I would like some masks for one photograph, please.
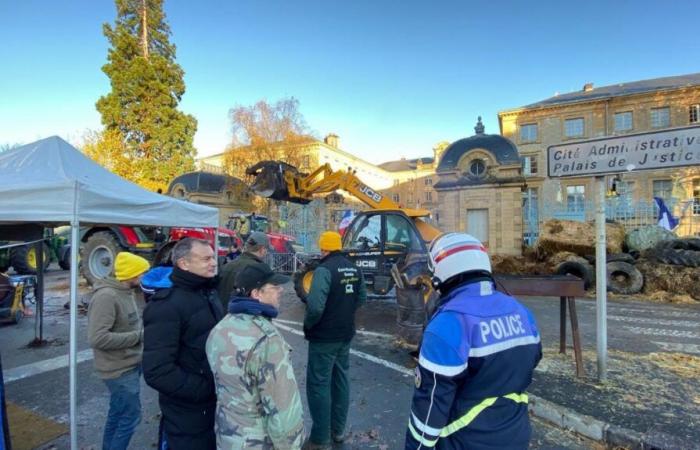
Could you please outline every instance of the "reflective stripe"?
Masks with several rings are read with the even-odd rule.
[[[411,410],[411,415],[416,426],[420,431],[427,433],[434,436],[439,436],[441,432],[441,429],[437,429],[429,426],[428,425],[421,422],[415,415]]]
[[[430,371],[434,373],[449,377],[457,375],[463,372],[468,366],[468,361],[461,365],[457,366],[449,366],[441,365],[431,362],[421,355],[419,357],[419,365]]]
[[[439,437],[433,440],[430,440],[423,437],[415,430],[412,424],[410,418],[409,421],[409,430],[411,433],[414,439],[417,441],[422,445],[426,447],[434,447],[437,442],[439,438]]]
[[[540,342],[540,335],[535,336],[526,336],[505,341],[481,347],[477,347],[469,349],[469,357],[481,357],[493,354],[519,346],[532,344],[536,344]]]
[[[480,403],[471,408],[465,415],[446,426],[441,432],[440,437],[446,437],[469,425],[482,411],[495,403],[499,397],[490,397],[485,399]],[[528,398],[527,394],[512,393],[502,396],[517,403],[528,403]]]

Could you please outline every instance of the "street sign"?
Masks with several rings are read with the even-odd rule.
[[[669,129],[661,131],[602,138],[555,145],[548,147],[548,177],[567,177],[586,176],[647,170],[700,165],[700,126]]]

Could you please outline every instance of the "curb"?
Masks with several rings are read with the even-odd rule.
[[[575,411],[529,393],[529,410],[534,416],[552,423],[560,428],[568,429],[588,438],[602,443],[611,448],[622,448],[638,450],[656,449],[661,450],[692,449],[700,449],[700,443],[658,431],[651,431],[647,433],[642,433],[626,428],[613,425]]]

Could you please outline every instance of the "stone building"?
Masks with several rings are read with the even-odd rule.
[[[579,91],[558,95],[526,106],[501,111],[498,115],[501,134],[517,144],[522,160],[522,172],[528,185],[524,193],[525,213],[525,233],[536,237],[538,221],[544,217],[554,216],[590,221],[593,217],[594,178],[551,179],[547,177],[547,150],[549,146],[573,141],[700,125],[700,73],[624,83],[596,88],[590,82]],[[616,219],[625,219],[630,227],[655,222],[656,210],[652,202],[653,197],[660,197],[673,206],[674,213],[682,218],[678,235],[700,234],[700,171],[696,168],[655,170],[624,173],[615,184],[618,199],[609,201]]]

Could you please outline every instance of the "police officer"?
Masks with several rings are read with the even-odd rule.
[[[337,232],[329,231],[320,234],[319,246],[323,256],[319,266],[314,271],[312,285],[308,296],[304,324],[305,337],[309,342],[306,386],[309,409],[313,423],[309,439],[304,449],[320,449],[330,447],[331,440],[339,444],[345,437],[345,429],[349,403],[349,353],[351,341],[355,333],[355,313],[358,307],[366,301],[366,289],[361,271],[352,264],[341,252],[341,237]]]
[[[527,449],[531,433],[528,414],[526,389],[532,381],[532,374],[542,355],[540,336],[534,319],[529,311],[514,298],[495,291],[488,254],[480,242],[472,236],[462,233],[449,233],[436,238],[430,246],[429,261],[434,283],[441,294],[437,309],[427,325],[421,346],[418,366],[415,375],[415,386],[405,445],[406,449],[432,448],[445,449]]]

